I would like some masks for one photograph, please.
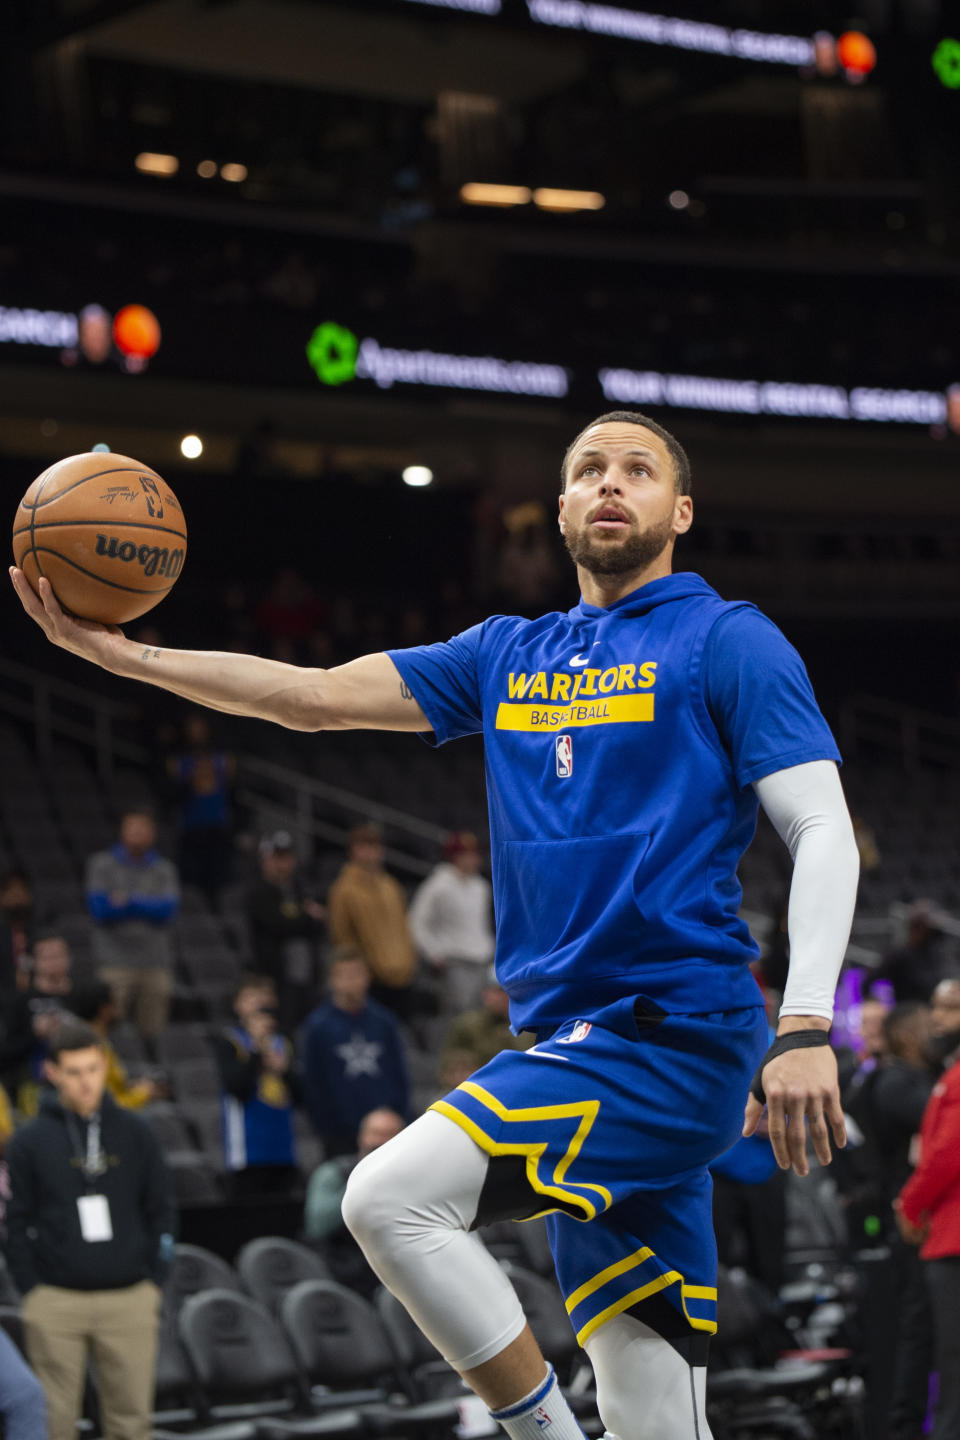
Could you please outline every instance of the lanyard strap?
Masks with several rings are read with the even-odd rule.
[[[105,1171],[101,1150],[101,1118],[99,1110],[88,1119],[85,1153],[80,1119],[72,1114],[68,1117],[70,1129],[73,1133],[75,1120],[78,1128],[72,1135],[76,1148],[76,1154],[88,1191],[92,1188],[93,1181]]]

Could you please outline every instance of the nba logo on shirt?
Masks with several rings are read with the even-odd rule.
[[[556,766],[558,778],[567,778],[571,776],[573,771],[572,740],[570,735],[564,734],[556,737]]]
[[[556,1043],[571,1044],[579,1042],[585,1039],[590,1032],[592,1026],[591,1022],[585,1021],[577,1021],[569,1035],[564,1037],[558,1037]]]

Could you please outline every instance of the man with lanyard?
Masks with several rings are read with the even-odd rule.
[[[8,1264],[23,1298],[22,1313],[28,1357],[46,1392],[51,1440],[75,1440],[88,1361],[93,1362],[106,1440],[149,1440],[162,1282],[173,1247],[174,1212],[167,1173],[157,1141],[144,1119],[116,1105],[105,1091],[107,1063],[98,1035],[85,1023],[66,1022],[55,1037],[46,1073],[56,1092],[44,1094],[39,1116],[16,1134],[6,1151],[12,1195],[7,1208]]]
[[[821,1162],[845,1139],[835,1060],[826,1035],[854,905],[858,856],[837,773],[839,756],[798,656],[774,626],[749,605],[724,602],[699,576],[671,573],[674,542],[692,524],[689,461],[673,435],[637,412],[613,412],[587,426],[564,456],[559,522],[581,582],[581,604],[535,621],[497,616],[443,644],[368,656],[324,673],[249,657],[140,648],[113,632],[64,616],[48,583],[36,597],[19,571],[12,578],[23,605],[52,641],[117,673],[158,684],[196,702],[306,730],[360,728],[432,731],[438,742],[481,730],[485,738],[498,934],[497,973],[510,998],[512,1026],[538,1032],[531,1050],[503,1053],[355,1169],[346,1192],[343,1214],[374,1268],[514,1440],[572,1440],[580,1433],[504,1273],[469,1230],[492,1219],[547,1213],[558,1277],[573,1325],[595,1368],[602,1422],[619,1440],[705,1440],[706,1343],[715,1327],[716,1268],[707,1165],[737,1139],[742,1102],[756,1070],[744,1127],[751,1134],[768,1101],[770,1138],[780,1164],[806,1174],[806,1126]],[[758,952],[738,913],[737,863],[752,836],[760,803],[793,854],[790,975],[775,1043],[768,1051],[765,1014],[748,963]]]

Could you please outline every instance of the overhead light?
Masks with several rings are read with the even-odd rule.
[[[472,182],[462,185],[460,192],[460,199],[469,204],[508,207],[527,204],[531,201],[531,190],[524,186]]]
[[[690,204],[690,198],[688,193],[681,189],[676,189],[671,191],[668,197],[668,204],[675,210],[684,210],[688,208]]]
[[[97,442],[91,446],[91,453],[110,453],[110,446],[104,442]]]
[[[188,434],[181,439],[180,446],[180,450],[184,457],[191,460],[198,458],[203,452],[203,443],[200,437],[195,434]]]
[[[601,210],[605,205],[605,197],[598,192],[569,190],[553,188],[539,188],[533,191],[533,203],[543,210],[558,211]]]
[[[429,467],[422,465],[409,465],[402,472],[402,479],[406,485],[417,488],[428,486],[432,483],[434,477],[433,472]]]
[[[152,152],[141,152],[135,158],[135,166],[141,173],[159,176],[173,176],[179,171],[179,159],[174,155]]]
[[[234,183],[240,183],[247,179],[248,172],[247,167],[240,163],[229,162],[220,167],[220,176],[226,181]]]
[[[204,159],[197,164],[196,173],[202,178],[212,178],[216,176],[218,172],[218,167],[217,162],[211,159]]]

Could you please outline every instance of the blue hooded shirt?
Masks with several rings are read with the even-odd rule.
[[[699,575],[682,573],[654,580],[606,608],[585,604],[535,619],[495,616],[446,642],[388,653],[428,718],[437,744],[476,731],[484,734],[497,933],[497,974],[510,999],[513,1028],[547,1029],[573,1017],[584,1018],[625,997],[643,995],[670,1012],[701,1013],[755,1006],[760,996],[748,966],[759,952],[738,912],[741,894],[736,868],[754,833],[759,805],[750,784],[766,775],[810,761],[841,758],[816,703],[803,663],[777,628],[749,603],[723,601]]]

